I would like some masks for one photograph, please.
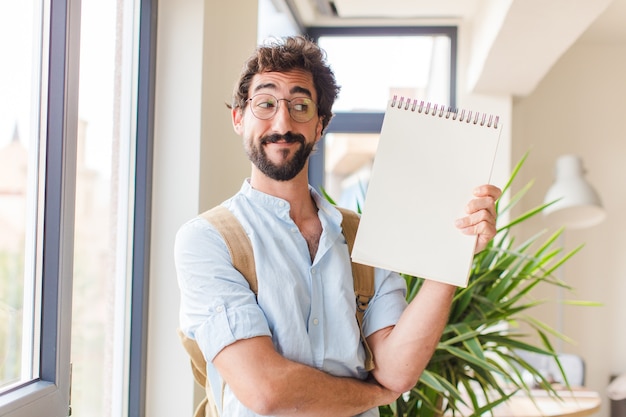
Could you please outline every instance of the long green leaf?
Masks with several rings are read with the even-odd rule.
[[[381,408],[381,416],[414,417],[436,417],[446,410],[453,415],[467,413],[478,416],[490,414],[497,405],[507,400],[518,389],[531,393],[521,374],[527,372],[553,397],[558,395],[542,373],[522,358],[518,351],[557,357],[551,340],[574,341],[533,315],[535,307],[554,300],[537,298],[533,291],[540,285],[552,285],[571,292],[571,287],[554,273],[582,249],[581,245],[566,253],[559,243],[563,232],[562,227],[545,238],[546,231],[542,229],[520,243],[513,234],[515,227],[538,215],[555,202],[545,203],[517,214],[514,210],[534,186],[533,179],[514,190],[515,181],[529,155],[527,151],[515,166],[503,190],[503,195],[509,192],[510,198],[497,199],[496,206],[499,221],[496,235],[483,251],[474,256],[467,287],[456,290],[450,310],[449,319],[431,359],[415,387],[392,404]],[[421,289],[424,279],[405,275],[407,290],[407,301],[411,302]],[[580,306],[600,305],[592,301],[566,299],[562,303]],[[513,219],[501,226],[502,213],[510,213]],[[332,202],[332,198],[322,189],[323,196]],[[505,385],[514,387],[513,392],[504,389]],[[486,404],[481,398],[489,398]]]

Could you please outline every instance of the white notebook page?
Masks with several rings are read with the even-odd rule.
[[[455,226],[455,220],[466,215],[465,207],[472,198],[475,187],[489,182],[502,124],[495,117],[462,110],[456,114],[441,106],[434,110],[434,106],[408,99],[393,99],[387,107],[360,223],[352,253],[353,261],[419,277],[444,282],[463,287],[467,285],[477,237],[462,234]]]

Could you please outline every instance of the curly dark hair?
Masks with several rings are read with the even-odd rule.
[[[231,108],[245,108],[247,101],[251,80],[255,74],[266,72],[285,72],[296,69],[304,70],[312,74],[314,84],[318,99],[318,114],[322,119],[322,127],[326,128],[332,117],[332,107],[338,95],[340,88],[337,84],[334,74],[326,61],[326,53],[313,41],[303,36],[292,36],[269,42],[259,46],[251,56],[244,64],[242,71],[234,89]]]

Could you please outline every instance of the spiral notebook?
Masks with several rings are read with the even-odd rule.
[[[462,287],[467,286],[477,237],[463,234],[455,226],[455,220],[466,215],[465,207],[473,197],[473,189],[477,186],[489,183],[501,131],[501,124],[498,117],[477,112],[457,110],[412,99],[394,96],[387,106],[360,222],[352,253],[352,261],[419,277],[447,283]]]

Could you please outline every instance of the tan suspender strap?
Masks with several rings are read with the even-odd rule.
[[[211,223],[220,233],[228,249],[233,267],[241,273],[248,282],[250,287],[254,294],[258,294],[258,284],[255,266],[254,255],[250,240],[237,218],[225,206],[219,205],[201,214],[201,216]],[[194,417],[211,417],[219,415],[217,409],[205,371],[206,363],[202,354],[198,357],[196,352],[200,352],[196,342],[192,341],[191,346],[187,345],[188,341],[182,338],[184,346],[192,358],[192,368],[195,378],[201,385],[205,386],[207,397],[198,407]],[[226,384],[223,382],[221,387],[222,401]]]
[[[187,337],[179,328],[178,330],[178,334],[184,348],[190,357],[192,372],[194,378],[199,385],[206,388],[205,389],[206,396],[196,408],[194,413],[194,417],[218,417],[219,414],[208,383],[206,372],[206,362],[202,353],[196,341]]]
[[[370,300],[374,294],[374,282],[373,275],[374,269],[369,266],[354,262],[351,262],[354,280],[354,290],[357,297],[357,312],[362,316],[365,311]],[[350,210],[339,207],[337,207],[343,216],[342,225],[343,233],[348,245],[349,251],[351,254],[360,219],[358,214]]]
[[[226,207],[220,205],[200,214],[220,232],[228,248],[232,264],[245,278],[248,282],[252,291],[257,294],[258,288],[253,249],[248,236],[238,220]],[[360,329],[362,341],[366,351],[365,368],[369,371],[374,368],[373,356],[364,336],[362,328],[363,316],[370,300],[374,294],[374,268],[351,262],[357,307],[356,318]],[[206,374],[206,362],[195,340],[187,338],[179,329],[179,336],[183,345],[190,357],[194,377],[199,384],[205,387],[207,396],[197,408],[194,417],[208,417],[217,416],[218,412]],[[337,207],[343,215],[342,225],[343,233],[351,253],[360,218],[358,214],[353,211]],[[221,390],[223,401],[224,389],[224,383]]]
[[[219,205],[201,214],[201,216],[208,220],[219,231],[223,238],[229,251],[233,265],[247,280],[252,291],[256,294],[258,293],[258,286],[255,265],[253,250],[249,238],[237,218],[225,206]]]
[[[249,283],[251,290],[257,295],[258,288],[254,257],[254,253],[249,238],[237,218],[225,206],[219,205],[201,214],[206,219],[220,232],[228,248],[233,266],[244,276]],[[354,287],[357,308],[356,317],[360,330],[362,339],[366,352],[365,368],[369,371],[374,369],[373,355],[367,343],[362,330],[362,324],[364,313],[374,293],[374,268],[361,264],[351,262],[353,275]],[[360,218],[355,211],[337,207],[343,217],[341,226],[350,251],[351,254]]]
[[[363,342],[366,352],[365,368],[369,371],[375,367],[373,355],[363,333],[362,325],[364,313],[375,292],[374,283],[374,268],[359,263],[351,262],[352,269],[357,310],[356,315],[361,334],[361,338]],[[355,212],[338,206],[336,208],[341,212],[343,219],[341,224],[344,237],[348,245],[349,253],[351,254],[360,219],[359,215]]]

